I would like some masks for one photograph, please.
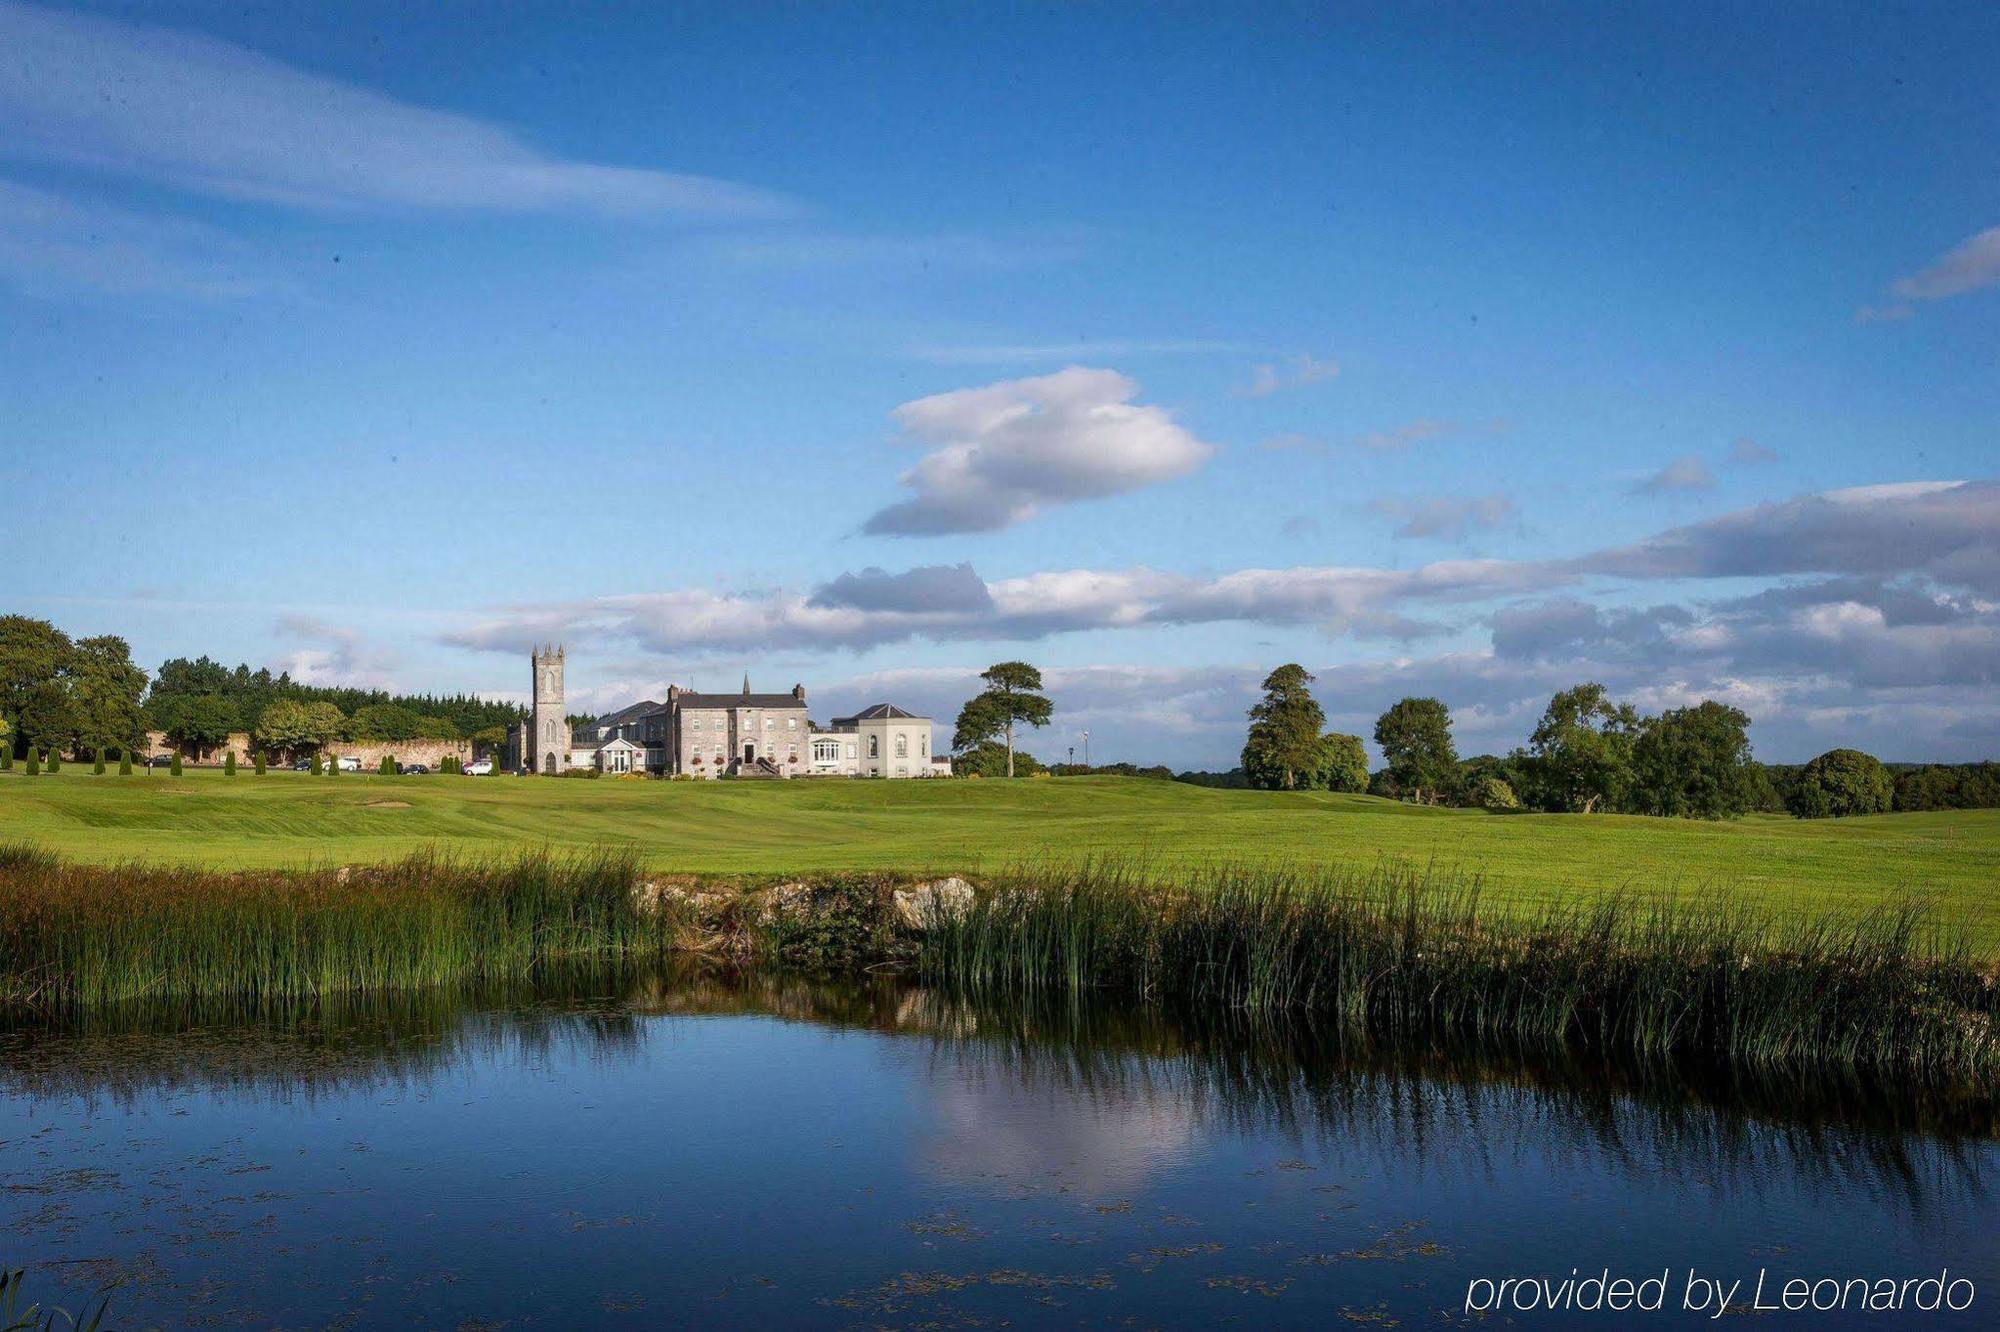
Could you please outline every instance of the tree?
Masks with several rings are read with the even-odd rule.
[[[316,750],[311,756],[309,770],[309,775],[316,777],[321,776],[323,771],[322,759]]]
[[[47,753],[47,771],[52,775],[59,772],[61,763],[61,751],[53,749]]]
[[[1658,717],[1647,719],[1633,745],[1632,807],[1639,812],[1660,816],[1714,819],[1739,815],[1747,808],[1753,791],[1747,715],[1738,709],[1709,699],[1695,706],[1670,710]]]
[[[1469,792],[1470,802],[1477,807],[1491,811],[1503,811],[1520,809],[1520,802],[1512,786],[1503,778],[1489,775],[1480,779],[1475,787]]]
[[[237,765],[235,750],[232,748],[226,751],[223,768],[225,776],[232,777],[236,775]]]
[[[1457,756],[1450,734],[1451,719],[1448,708],[1436,698],[1404,698],[1379,717],[1373,735],[1387,762],[1390,779],[1399,790],[1408,791],[1421,803],[1428,792],[1432,804],[1456,777]]]
[[[395,763],[392,755],[382,754],[378,764],[378,774],[384,776],[390,776],[395,775]]]
[[[1312,774],[1311,788],[1337,792],[1358,793],[1366,790],[1369,777],[1366,752],[1360,737],[1341,733],[1328,733],[1320,738],[1320,753],[1318,765]]]
[[[191,751],[198,757],[227,742],[231,734],[240,729],[239,709],[226,698],[215,693],[174,700],[169,706],[154,714],[176,752]]]
[[[0,616],[0,716],[18,723],[33,691],[48,684],[64,687],[73,662],[74,646],[68,636],[46,621],[15,615]],[[30,744],[33,738],[23,727],[16,725],[11,738],[16,746]]]
[[[1242,767],[1253,785],[1266,789],[1294,789],[1320,767],[1325,753],[1320,733],[1326,719],[1320,705],[1313,699],[1309,687],[1314,677],[1296,663],[1283,665],[1272,671],[1263,682],[1263,698],[1247,711],[1251,722],[1242,754]]]
[[[362,707],[351,715],[347,728],[347,737],[355,741],[372,742],[404,740],[421,737],[422,719],[414,712],[400,704],[382,703]]]
[[[132,753],[129,749],[120,752],[119,776],[129,776],[133,770]]]
[[[50,678],[28,686],[21,693],[21,703],[15,715],[15,726],[19,735],[29,746],[51,751],[57,751],[72,746],[76,739],[77,722],[74,704],[66,679]]]
[[[1870,755],[1853,749],[1839,748],[1823,753],[1806,764],[1788,795],[1787,807],[1798,818],[1845,817],[1889,812],[1895,802],[1895,784],[1884,764]]]
[[[266,774],[267,766],[266,752],[259,748],[255,753],[253,759],[254,775],[261,777]]]
[[[1611,811],[1621,807],[1632,778],[1632,746],[1639,729],[1639,716],[1629,704],[1613,704],[1603,684],[1584,683],[1554,695],[1530,739],[1538,805],[1556,812],[1592,813],[1601,807]]]
[[[281,699],[268,704],[259,718],[254,736],[261,745],[294,754],[315,751],[333,742],[344,728],[346,720],[337,708],[328,702]]]
[[[966,751],[1001,734],[1008,757],[1006,776],[1015,777],[1014,748],[1014,727],[1020,722],[1039,729],[1050,721],[1054,709],[1050,700],[1037,692],[1044,687],[1040,671],[1026,662],[1012,661],[995,664],[980,674],[989,687],[964,705],[958,717],[953,742],[953,751]]]
[[[30,778],[38,777],[40,770],[39,751],[32,746],[28,749],[26,764],[25,775]]]
[[[93,775],[103,775],[106,770],[106,762],[103,748],[99,747],[94,751],[93,764]]]
[[[1034,756],[1024,751],[1009,752],[1001,743],[984,739],[952,757],[952,768],[955,776],[963,777],[1002,778],[1012,775],[1031,777],[1047,770]]]
[[[122,637],[108,635],[82,639],[74,647],[71,685],[79,744],[95,749],[124,749],[143,745],[147,726],[141,700],[147,685],[147,675],[131,661],[130,647]]]
[[[183,776],[183,762],[181,753],[177,750],[171,755],[169,772],[172,777],[177,778]]]

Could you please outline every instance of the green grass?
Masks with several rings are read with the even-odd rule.
[[[1418,808],[1368,797],[1211,790],[1135,779],[1098,778],[1025,781],[702,783],[300,775],[97,775],[71,764],[55,777],[0,773],[0,842],[31,844],[73,859],[103,863],[142,861],[220,869],[389,862],[423,849],[484,858],[535,848],[631,852],[649,869],[720,875],[771,875],[840,870],[993,872],[1042,860],[1111,859],[1166,870],[1245,864],[1366,867],[1386,858],[1479,877],[1488,906],[1535,909],[1604,891],[1723,889],[1745,902],[1781,912],[1855,916],[1910,890],[1925,896],[1985,954],[2000,954],[2000,810],[1805,822],[1763,815],[1718,824],[1611,816],[1545,816]]]

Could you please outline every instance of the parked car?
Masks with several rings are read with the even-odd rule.
[[[402,775],[428,775],[432,771],[428,765],[421,763],[415,763],[399,767]]]
[[[465,765],[463,771],[465,775],[478,776],[491,775],[494,771],[494,763],[490,760],[478,760]]]
[[[346,772],[359,772],[362,766],[359,758],[348,756],[340,756],[336,761],[341,771]]]
[[[152,768],[170,768],[173,761],[173,756],[169,754],[154,754],[145,761],[145,765]]]

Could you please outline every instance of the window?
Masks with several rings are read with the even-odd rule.
[[[703,720],[698,716],[689,719],[689,728],[693,730],[699,730],[703,729]]]
[[[899,733],[895,739],[895,757],[900,758],[907,758],[909,751],[908,739],[907,735]]]
[[[798,725],[796,718],[789,718],[787,721],[787,730],[796,730]]]
[[[845,746],[845,757],[849,760],[855,760],[857,756],[857,745],[853,742],[848,742]]]
[[[764,719],[764,729],[774,729],[776,724],[774,719],[768,717]]]
[[[872,760],[880,757],[879,736],[871,735],[868,739],[868,757]]]

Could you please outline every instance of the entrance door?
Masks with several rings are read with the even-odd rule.
[[[745,743],[743,750],[743,762],[746,764],[752,764],[755,760],[755,746],[751,743]]]

